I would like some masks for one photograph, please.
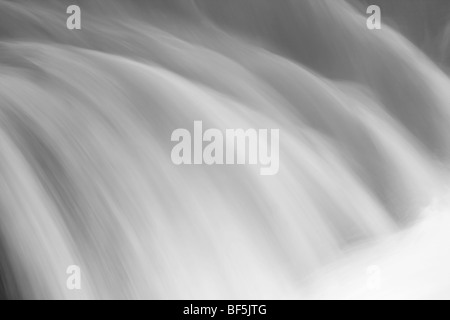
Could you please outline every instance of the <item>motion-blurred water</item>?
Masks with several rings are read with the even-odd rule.
[[[412,39],[414,44],[386,25],[375,31],[367,30],[364,2],[327,0],[230,0],[76,1],[81,8],[82,30],[66,29],[68,1],[4,1],[0,2],[0,246],[1,296],[9,298],[246,298],[375,297],[450,297],[450,283],[446,271],[450,265],[446,193],[450,145],[450,81],[446,71],[449,65],[450,23],[434,26],[432,40]],[[280,172],[275,176],[261,176],[254,166],[175,166],[170,159],[172,131],[178,128],[192,129],[195,119],[212,128],[280,128]],[[366,269],[373,264],[382,268],[383,289],[373,294],[366,286]],[[66,289],[67,266],[78,265],[82,271],[82,290]],[[431,1],[436,5],[429,15],[450,16],[450,3]],[[411,0],[411,12],[417,9]]]

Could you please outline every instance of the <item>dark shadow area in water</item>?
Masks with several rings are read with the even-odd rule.
[[[23,299],[22,295],[21,295],[16,282],[16,278],[13,272],[3,240],[3,236],[0,235],[0,300],[14,300]]]

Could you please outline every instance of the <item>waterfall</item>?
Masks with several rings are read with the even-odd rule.
[[[338,0],[239,0],[217,1],[200,0],[110,1],[80,1],[82,30],[66,29],[68,1],[1,1],[0,6],[0,243],[0,296],[39,299],[152,299],[366,297],[366,268],[378,264],[385,274],[386,290],[375,293],[382,297],[423,296],[448,296],[450,283],[444,277],[450,258],[444,251],[449,242],[446,200],[450,151],[450,82],[448,74],[449,27],[441,29],[436,59],[390,26],[372,32],[366,28],[366,16],[353,4]],[[280,129],[279,174],[261,177],[259,168],[249,165],[210,166],[206,165],[176,166],[170,160],[173,130],[192,127],[194,121],[203,121],[204,128]],[[66,289],[66,268],[72,264],[81,267],[82,290]],[[423,280],[405,286],[406,277]]]

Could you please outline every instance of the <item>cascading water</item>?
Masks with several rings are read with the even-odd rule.
[[[381,297],[449,297],[450,282],[443,278],[450,257],[441,250],[450,242],[446,234],[449,223],[445,206],[450,139],[448,58],[449,28],[443,27],[435,61],[387,25],[373,33],[366,28],[366,17],[345,1],[194,0],[152,1],[78,1],[82,10],[82,30],[66,29],[68,1],[4,1],[0,1],[0,247],[1,295],[10,298],[254,298],[366,297],[366,267],[376,264],[384,270],[384,289],[376,293]],[[207,128],[280,128],[280,173],[263,177],[250,165],[222,166],[175,166],[170,159],[173,144],[169,137],[176,128],[189,128],[199,119]],[[82,290],[66,290],[66,268],[76,264],[82,269]]]

